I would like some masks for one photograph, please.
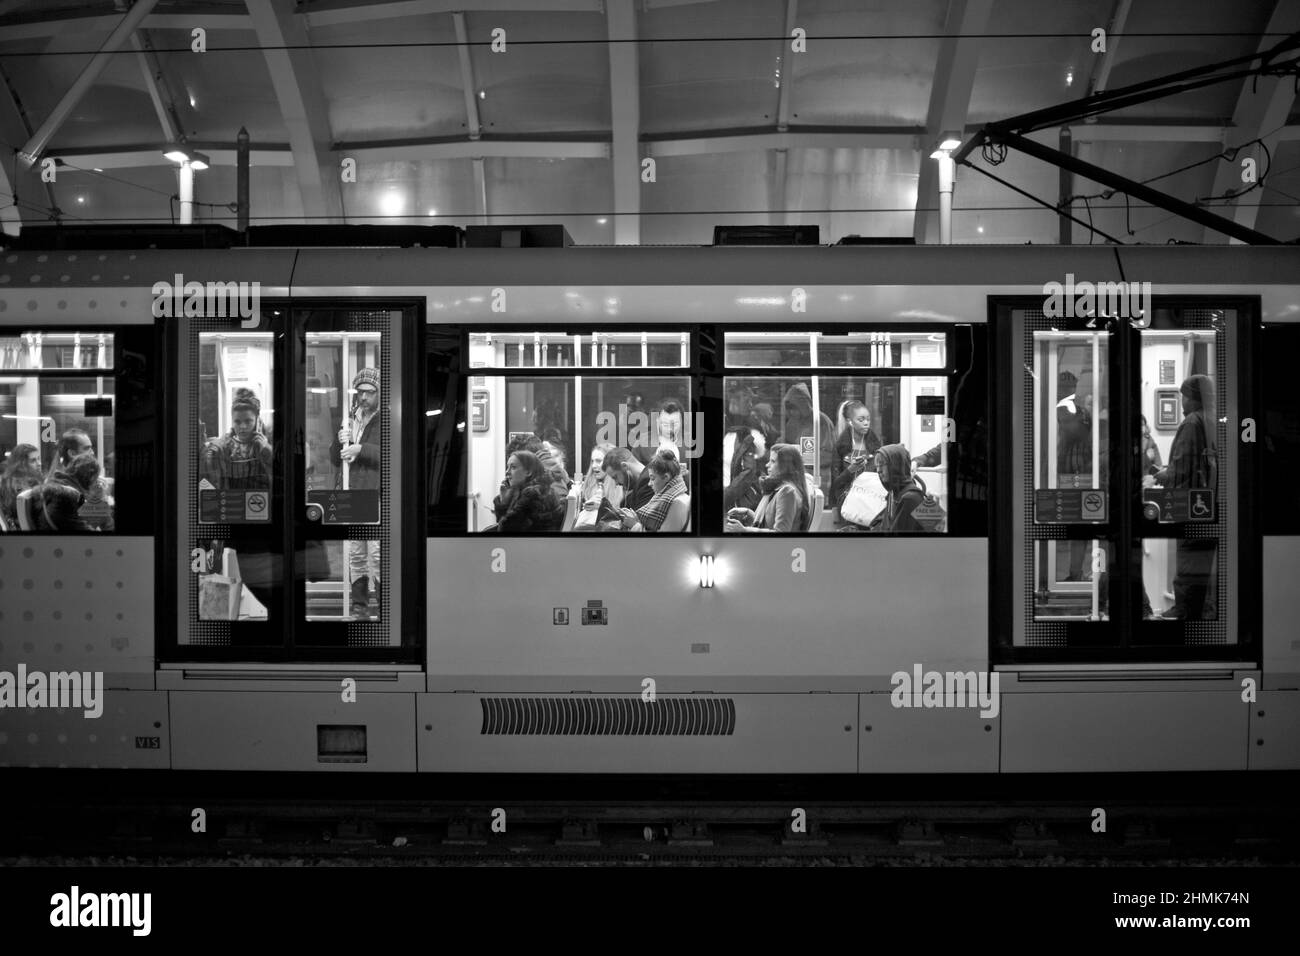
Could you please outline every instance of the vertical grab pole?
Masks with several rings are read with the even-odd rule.
[[[1100,490],[1100,470],[1099,466],[1100,440],[1099,421],[1102,397],[1101,391],[1100,342],[1101,332],[1093,332],[1092,337],[1093,409],[1091,416],[1092,467],[1091,489]],[[1093,538],[1091,555],[1092,567],[1091,584],[1092,620],[1099,620],[1099,584],[1101,571],[1098,566],[1104,567],[1106,561],[1098,562],[1099,542]]]

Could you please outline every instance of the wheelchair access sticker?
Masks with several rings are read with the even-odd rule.
[[[1148,518],[1162,523],[1209,522],[1216,520],[1214,493],[1212,489],[1148,489],[1144,496],[1144,511]]]

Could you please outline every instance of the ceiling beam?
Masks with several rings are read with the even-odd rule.
[[[65,36],[85,37],[111,32],[122,19],[116,16],[81,16],[12,23],[0,25],[0,43]],[[142,28],[156,30],[179,30],[187,32],[200,26],[209,32],[228,30],[249,30],[253,28],[251,19],[246,13],[229,13],[230,7],[220,7],[209,13],[199,12],[151,14],[143,20]]]
[[[247,0],[247,7],[260,43],[290,140],[305,219],[314,221],[343,222],[343,209],[339,167],[332,153],[328,111],[319,74],[310,49],[304,20],[294,15],[294,0]]]
[[[474,181],[474,197],[480,224],[487,224],[487,189],[485,167],[485,161],[483,157],[475,157],[472,162]]]
[[[481,126],[467,26],[465,14],[459,11],[452,14],[458,46],[460,72],[466,108],[468,136],[472,140],[480,139]]]
[[[750,151],[768,149],[817,148],[834,149],[918,149],[925,131],[916,127],[882,128],[846,127],[842,130],[825,127],[806,128],[796,127],[786,132],[774,132],[770,128],[704,131],[685,135],[648,138],[644,141],[647,156],[662,157]]]
[[[393,0],[377,3],[358,3],[347,0],[314,4],[302,15],[311,28],[352,24],[387,19],[454,13],[470,8],[474,13],[488,12],[579,12],[600,13],[602,8],[601,0]]]
[[[766,128],[758,132],[713,131],[668,138],[642,139],[644,155],[655,157],[751,151],[819,148],[832,149],[920,149],[925,130],[906,127],[868,131],[852,127],[838,133],[821,127],[811,133],[798,127],[781,135]],[[560,138],[494,138],[475,140],[441,137],[334,144],[337,155],[376,161],[460,160],[487,157],[573,159],[609,159],[610,143],[600,138],[567,139]],[[1221,142],[1226,128],[1220,125],[1093,124],[1070,127],[1076,140],[1082,142]],[[155,143],[48,151],[50,155],[81,167],[118,168],[168,165]],[[260,144],[251,151],[253,165],[292,167],[294,161],[289,144]],[[235,165],[235,153],[230,144],[196,141],[188,144],[210,156],[213,165]],[[1300,140],[1300,124],[1285,127],[1276,134],[1280,141]],[[1030,135],[1045,142],[1055,142],[1055,131]],[[968,127],[967,132],[974,133],[979,127]]]
[[[641,185],[640,126],[639,51],[635,42],[611,42],[608,47],[610,70],[611,140],[611,168],[613,184],[614,228],[614,244],[640,244]],[[606,14],[609,40],[614,41],[635,41],[637,37],[636,11],[633,0],[606,0]]]
[[[777,127],[778,132],[787,132],[789,125],[791,107],[789,95],[793,84],[794,65],[797,60],[795,55],[786,56],[784,42],[781,47],[782,53],[778,58],[781,68],[778,84]],[[795,28],[798,0],[787,0],[784,37],[790,36]]]
[[[334,150],[340,157],[347,156],[363,161],[407,161],[465,159],[488,157],[569,159],[607,159],[610,155],[610,143],[602,139],[524,138],[507,139],[481,138],[477,141],[455,138],[430,137],[399,140],[377,141],[335,144]]]
[[[80,170],[135,168],[175,165],[162,155],[161,143],[113,148],[51,151],[49,155],[59,161]],[[250,151],[250,165],[289,167],[294,166],[294,157],[291,148],[286,144],[261,144]],[[211,166],[236,166],[236,148],[228,143],[213,144],[190,140],[187,145],[207,155]]]
[[[92,58],[53,109],[20,150],[20,158],[29,165],[33,164],[45,150],[51,139],[107,66],[115,52],[123,46],[159,0],[137,0],[136,4],[120,19],[100,49]]]
[[[938,163],[929,156],[944,133],[961,131],[965,128],[970,99],[982,47],[982,39],[977,35],[986,32],[994,0],[951,0],[937,62],[927,114],[925,141],[921,144],[914,230],[915,241],[921,245],[938,233]]]
[[[1286,123],[1295,99],[1295,82],[1292,77],[1261,76],[1244,80],[1232,117],[1232,127],[1226,131],[1223,141],[1225,147],[1236,146],[1258,137],[1274,156],[1279,139],[1278,128]],[[1256,159],[1257,175],[1264,174],[1266,163],[1262,150],[1256,146],[1242,152],[1233,160],[1224,160],[1217,164],[1210,196],[1221,196],[1232,190],[1249,189],[1242,179],[1242,160],[1248,156]],[[1293,0],[1278,0],[1257,48],[1262,51],[1276,45],[1275,38],[1266,34],[1289,34],[1300,30],[1300,5]],[[1240,226],[1253,230],[1265,189],[1257,186],[1226,205],[1216,207],[1220,213]],[[1207,226],[1202,237],[1203,243],[1221,243],[1225,241],[1222,233]],[[1233,239],[1234,245],[1242,240]]]
[[[50,184],[42,182],[38,169],[13,161],[11,157],[4,157],[0,162],[0,189],[5,194],[0,196],[0,221],[6,234],[16,234],[23,220],[36,220],[40,213],[14,205],[15,198],[33,206],[55,208],[55,198]],[[9,143],[25,142],[30,136],[32,129],[4,71],[0,67],[0,142]]]
[[[182,126],[170,91],[167,87],[161,64],[153,48],[152,40],[147,31],[142,29],[133,33],[131,39],[146,87],[160,124],[164,138],[169,144],[182,142]]]
[[[1106,28],[1106,51],[1094,59],[1093,67],[1086,93],[1090,96],[1106,89],[1115,61],[1116,53],[1130,11],[1132,0],[1115,0],[1111,17]],[[1096,117],[1089,117],[1089,121],[1094,121]]]

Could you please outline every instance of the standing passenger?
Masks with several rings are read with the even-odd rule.
[[[218,490],[270,490],[272,484],[273,450],[270,442],[262,432],[260,420],[261,403],[254,392],[247,388],[236,388],[232,405],[232,427],[227,435],[210,440],[203,449],[200,487]]]
[[[872,417],[869,409],[860,400],[849,400],[841,403],[837,413],[838,430],[831,467],[832,482],[828,499],[833,507],[840,507],[857,477],[867,471],[874,470],[874,456],[881,446],[881,441],[871,427]]]
[[[349,419],[343,424],[331,449],[331,458],[335,464],[348,463],[348,490],[380,490],[382,467],[382,416],[380,412],[380,374],[377,368],[364,368],[357,373],[352,382],[354,398]],[[369,598],[371,585],[378,594],[380,586],[381,554],[379,540],[370,539],[347,541],[347,555],[351,581],[350,592],[351,616],[362,621],[370,619]]]
[[[1213,380],[1205,374],[1195,374],[1188,377],[1180,387],[1184,417],[1178,428],[1171,446],[1169,465],[1144,482],[1179,489],[1217,489],[1216,395]],[[1167,619],[1201,620],[1215,618],[1217,602],[1209,587],[1218,541],[1211,539],[1177,540],[1176,572],[1173,586],[1175,596],[1174,605],[1162,616]]]

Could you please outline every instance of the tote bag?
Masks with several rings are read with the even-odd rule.
[[[867,471],[856,477],[840,508],[841,520],[868,527],[875,518],[886,506],[888,495],[877,473],[873,471]]]

